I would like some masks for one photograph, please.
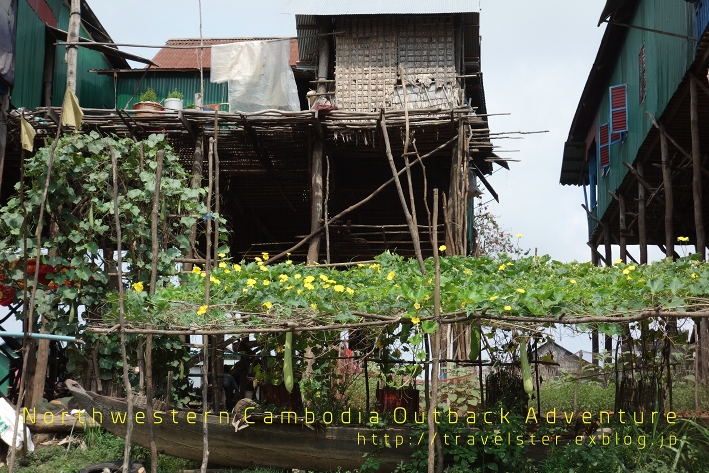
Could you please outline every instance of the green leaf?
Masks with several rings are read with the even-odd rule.
[[[437,329],[438,327],[438,323],[432,320],[425,320],[421,322],[422,330],[423,328],[424,333],[430,334],[434,333]]]

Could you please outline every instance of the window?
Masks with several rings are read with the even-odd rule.
[[[645,53],[645,48],[644,44],[641,48],[639,55],[639,102],[640,106],[642,106],[646,97],[646,76]]]

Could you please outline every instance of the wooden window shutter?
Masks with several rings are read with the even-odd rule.
[[[610,140],[610,144],[612,144],[620,141],[624,138],[624,134],[628,132],[627,99],[627,85],[625,84],[610,87],[610,96],[611,110],[610,131],[611,135]]]
[[[600,125],[599,130],[599,151],[600,163],[601,168],[607,168],[610,164],[610,132],[609,125],[608,123]]]

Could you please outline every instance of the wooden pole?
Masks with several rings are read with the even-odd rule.
[[[323,163],[322,161],[324,144],[322,139],[316,134],[313,142],[311,160],[311,233],[321,229],[320,220],[322,218],[323,206]],[[318,262],[320,245],[320,238],[317,237],[310,240],[307,256],[307,264],[312,264]]]
[[[644,185],[639,180],[638,183],[638,221],[637,219],[639,242],[640,264],[647,264],[648,260],[647,251],[648,251],[647,242],[646,211],[646,190]],[[643,179],[643,167],[642,163],[638,161],[636,164],[637,174]]]
[[[119,299],[119,316],[120,332],[121,354],[123,373],[123,382],[126,393],[127,401],[127,421],[124,452],[124,460],[122,468],[123,473],[129,473],[131,445],[131,439],[133,428],[133,394],[129,379],[128,364],[126,348],[125,314],[124,301],[124,294],[122,280],[123,276],[122,265],[122,235],[119,215],[118,196],[118,184],[117,161],[115,151],[111,145],[110,150],[112,164],[113,180],[113,193],[116,239],[117,263]]]
[[[73,44],[66,47],[65,60],[67,64],[67,87],[76,94],[77,80],[78,47]],[[67,43],[77,43],[79,39],[81,20],[81,0],[71,0],[70,14]]]
[[[160,192],[162,171],[164,159],[164,150],[159,150],[157,154],[157,160],[156,177],[153,202],[151,213],[151,270],[149,290],[150,295],[155,293],[157,278],[157,269],[159,254],[159,250],[158,229]]]
[[[213,256],[214,261],[218,261],[219,247],[219,220],[221,219],[220,208],[220,163],[218,151],[218,141],[219,121],[218,117],[219,113],[218,109],[215,110],[213,147],[214,171],[214,198],[215,214],[220,217],[214,220],[214,233]]]
[[[323,165],[324,137],[318,131],[313,138],[310,169],[311,175],[311,233],[318,231],[322,228],[320,224],[323,210]],[[320,34],[318,46],[318,80],[317,93],[322,94],[327,93],[327,84],[323,81],[328,79],[330,53],[329,52],[329,43],[327,19],[319,18],[319,27]],[[306,263],[311,264],[318,262],[320,245],[320,237],[310,239]]]
[[[674,254],[674,239],[673,216],[673,192],[671,170],[669,160],[668,140],[662,129],[660,133],[661,151],[661,160],[665,198],[665,217],[664,215],[666,258],[673,258]]]
[[[153,388],[152,354],[152,348],[153,334],[146,334],[145,357],[145,365],[146,373],[145,377],[146,381],[146,409],[148,420],[148,426],[149,442],[151,454],[151,473],[157,473],[158,455],[154,433],[153,405],[152,403],[154,395]]]
[[[430,402],[428,408],[428,473],[435,473],[435,457],[434,440],[436,437],[436,426],[434,415],[438,402],[438,386],[440,350],[440,326],[432,335],[431,360],[432,358],[431,377],[431,391]],[[440,270],[438,254],[438,243],[437,232],[431,232],[434,259],[435,275],[434,302],[434,317],[440,317]],[[438,188],[433,189],[433,226],[436,227],[438,222]]]
[[[203,167],[204,136],[200,133],[196,139],[194,156],[192,166],[192,175],[190,185],[191,189],[196,189],[201,186]],[[190,246],[188,257],[190,259],[196,257],[194,250],[196,244],[197,228],[197,224],[196,222],[192,225],[189,238]],[[189,272],[192,268],[192,263],[185,264],[185,269]]]
[[[627,258],[626,233],[626,209],[624,196],[618,192],[619,218],[619,242],[620,258],[624,264],[627,264]]]
[[[694,206],[694,219],[696,234],[696,253],[700,254],[700,259],[704,262],[706,253],[706,246],[702,198],[702,173],[700,147],[700,139],[698,109],[697,85],[695,80],[690,80],[690,87],[691,106],[690,121],[692,147],[691,151],[693,170],[692,186]]]
[[[324,204],[324,226],[325,230],[326,250],[326,264],[331,264],[330,239],[329,227],[328,220],[328,203],[330,191],[330,163],[329,156],[326,155],[326,163],[327,167],[326,172],[326,182]]]
[[[612,257],[611,234],[610,228],[610,224],[606,224],[604,227],[604,236],[605,254],[606,266],[612,266],[613,262]]]
[[[396,167],[391,150],[386,122],[385,113],[381,113],[381,127],[384,139],[385,149],[389,164],[393,175],[399,198],[410,232],[415,252],[422,274],[426,275],[425,267],[422,255],[418,231],[418,227],[414,225],[413,217],[409,211]]]

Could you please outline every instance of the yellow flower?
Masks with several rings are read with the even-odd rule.
[[[626,278],[628,280],[632,280],[632,277],[628,275]]]
[[[265,266],[260,266],[259,268],[260,270],[266,272],[264,271],[268,271],[268,268]]]
[[[207,311],[208,307],[207,305],[204,305],[200,306],[197,312],[197,315],[204,315]]]
[[[281,353],[282,353],[284,349],[283,346],[279,345],[277,345],[276,348],[276,352],[280,354]]]
[[[346,292],[351,295],[354,294],[355,291],[352,289],[348,287],[347,289],[346,287]]]
[[[517,233],[516,236],[517,238],[521,238],[522,236],[522,234],[521,233]]]
[[[234,263],[233,268],[236,272],[240,272],[241,270],[241,269],[240,265],[236,264],[235,265]]]
[[[391,281],[395,276],[395,271],[391,271],[387,276],[387,280]]]
[[[300,279],[301,277],[301,276],[299,273],[294,275],[294,279]]]
[[[280,282],[284,282],[288,281],[289,277],[288,275],[282,274],[278,276],[280,277],[278,278],[282,281]]]
[[[411,322],[415,325],[419,324],[420,322],[420,318],[418,317],[412,317],[411,320]]]
[[[206,278],[206,272],[202,271],[201,273],[200,271],[200,276],[204,278],[205,276]]]
[[[305,277],[303,281],[305,282],[303,283],[312,283],[315,279],[312,275],[308,275],[310,276]]]
[[[293,288],[293,286],[291,285],[288,286],[284,289],[288,290],[292,290]]]
[[[415,303],[414,306],[415,309],[417,310],[421,308],[421,305],[419,303]]]
[[[327,282],[328,281],[328,277],[326,275],[322,274],[319,277],[323,282]]]
[[[267,310],[270,310],[272,306],[272,303],[269,301],[266,302],[262,304]]]
[[[691,276],[692,279],[694,279],[698,278],[698,275],[696,273],[692,273]]]
[[[248,289],[247,288],[243,288],[242,291],[243,293],[247,293],[248,291]]]
[[[318,306],[314,303],[311,303],[310,306],[312,309],[316,309],[317,307]]]
[[[224,253],[218,253],[218,257],[221,257],[222,258],[226,256],[226,254]]]
[[[631,271],[635,270],[636,268],[636,266],[634,265],[632,265],[627,268],[627,269]]]
[[[297,292],[298,295],[302,294],[303,290],[302,289],[298,289]]]
[[[642,282],[640,283],[647,281],[643,278],[641,278],[637,281],[640,282]]]
[[[255,261],[258,263],[261,263],[263,261],[260,257],[256,256],[258,257],[255,257]]]
[[[491,296],[490,299],[490,301],[494,301],[498,299],[498,296]]]
[[[466,303],[465,301],[461,303],[461,308],[463,308],[467,305],[467,301]]]
[[[441,245],[440,247],[439,245],[439,250],[440,252],[444,252],[445,251],[447,247],[445,245]]]
[[[314,288],[314,286],[310,283],[306,283],[308,282],[304,283],[304,288],[309,290],[313,290]]]
[[[322,287],[325,289],[329,288],[331,285],[329,284],[324,284]]]
[[[472,275],[472,271],[468,268],[465,268],[464,271],[463,271],[465,275]]]
[[[136,282],[138,283],[134,283],[132,286],[137,292],[141,292],[144,290],[143,283],[141,282]]]
[[[624,275],[628,275],[630,273],[629,269],[624,269],[623,272]]]
[[[290,265],[292,264],[292,260],[286,260],[285,263],[286,265]]]
[[[506,269],[506,265],[504,264],[503,264],[499,266],[498,271],[502,271]]]
[[[336,284],[336,281],[331,279],[328,279],[326,282],[329,284]]]
[[[226,274],[230,274],[231,271],[229,269],[225,269],[224,272]]]
[[[676,239],[680,242],[687,242],[689,241],[689,237],[680,236]]]
[[[254,279],[249,278],[248,280],[247,278],[247,286],[251,287],[255,286],[256,282],[256,280]]]
[[[262,252],[262,256],[264,260],[268,260],[269,258],[269,254],[266,252]]]
[[[262,282],[264,286],[266,286],[270,285],[270,280],[263,280]]]
[[[615,264],[620,264],[622,263],[622,259],[617,259],[615,262]]]
[[[201,268],[199,266],[195,265],[192,269],[192,273],[199,274],[201,272]]]
[[[224,262],[220,262],[218,266],[220,268],[226,268],[227,266],[228,265]]]
[[[424,300],[429,300],[430,298],[430,296],[428,295],[424,295]]]
[[[519,287],[516,291],[521,294],[525,293],[526,292],[525,289],[520,288]]]
[[[507,305],[508,306],[504,306],[504,310],[507,311],[511,311],[511,306]]]
[[[575,284],[578,282],[574,279],[573,279],[571,280],[570,281],[571,284]]]
[[[513,262],[509,262],[508,261],[507,266],[512,266],[515,264]]]
[[[358,263],[357,266],[358,267],[362,268],[362,267],[366,266],[364,264],[360,263]]]
[[[345,291],[345,289],[343,285],[335,285],[333,289],[337,292],[339,292],[341,293]]]
[[[216,277],[210,275],[210,282],[216,284],[214,285],[219,285],[221,282],[218,278],[214,278]]]

